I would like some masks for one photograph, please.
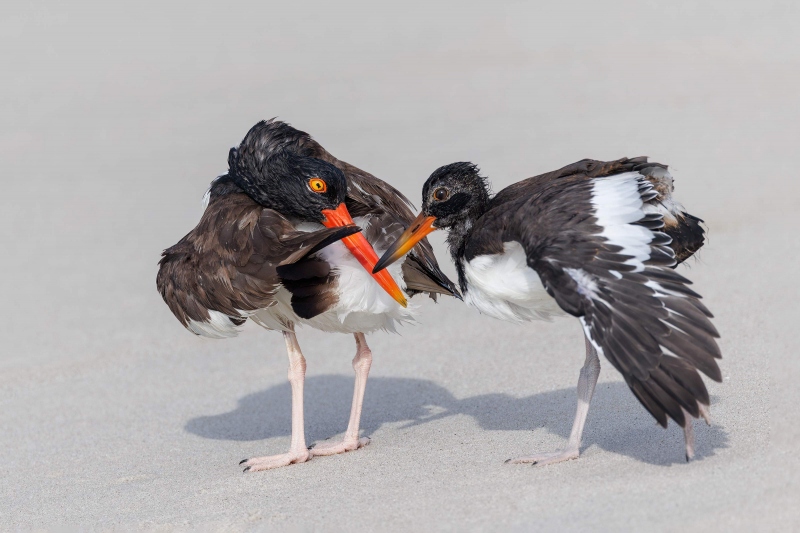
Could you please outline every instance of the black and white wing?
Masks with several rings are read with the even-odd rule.
[[[703,220],[687,212],[683,206],[673,197],[674,181],[666,165],[655,162],[649,162],[647,157],[642,156],[631,158],[623,158],[612,161],[602,161],[586,159],[565,166],[559,169],[529,178],[516,183],[500,191],[492,200],[492,205],[500,205],[519,198],[529,196],[541,188],[542,184],[575,180],[583,180],[631,172],[639,172],[652,184],[656,194],[649,196],[644,208],[645,214],[658,213],[662,215],[664,224],[660,230],[670,236],[671,240],[669,245],[675,253],[678,263],[681,263],[696,253],[705,244],[705,231],[702,225]]]
[[[700,296],[688,287],[690,282],[670,268],[676,264],[675,253],[670,247],[671,238],[661,230],[664,225],[662,214],[645,208],[657,194],[652,182],[640,172],[626,172],[606,177],[543,182],[536,192],[505,203],[486,213],[478,222],[472,233],[473,249],[466,248],[466,260],[492,250],[480,250],[481,243],[518,241],[524,249],[529,267],[537,272],[546,290],[564,311],[580,318],[589,339],[622,375],[633,393],[663,427],[670,417],[683,427],[687,422],[684,411],[695,417],[707,417],[708,391],[698,371],[717,381],[722,381],[716,360],[722,357],[715,340],[719,335],[709,319],[713,316],[700,300]]]

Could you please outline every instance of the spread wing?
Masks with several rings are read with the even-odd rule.
[[[697,294],[688,287],[689,281],[670,268],[677,264],[670,237],[665,233],[663,215],[646,208],[659,194],[650,179],[638,172],[626,172],[616,175],[592,178],[577,174],[562,180],[541,181],[506,197],[505,203],[497,204],[478,221],[467,246],[466,260],[485,253],[498,253],[493,242],[519,241],[526,253],[528,266],[537,272],[545,288],[563,310],[581,319],[588,338],[622,375],[630,388],[647,410],[665,427],[670,417],[683,427],[686,422],[684,410],[694,417],[706,416],[710,398],[698,371],[719,382],[722,378],[716,360],[722,356],[715,341],[719,334],[709,320],[712,316]]]
[[[628,172],[638,172],[652,184],[654,193],[645,203],[644,213],[657,213],[662,215],[664,224],[661,230],[671,238],[670,246],[675,253],[678,264],[685,261],[700,249],[705,243],[705,232],[702,225],[703,220],[688,213],[685,209],[672,195],[674,188],[674,181],[666,165],[648,161],[647,156],[646,157],[624,158],[608,162],[585,159],[556,170],[527,179],[514,184],[499,192],[492,200],[491,206],[502,204],[535,194],[542,184],[557,181],[578,181]]]
[[[324,280],[330,275],[330,267],[325,261],[311,261],[311,254],[343,237],[360,231],[358,227],[328,228],[309,233],[298,231],[281,213],[264,208],[226,182],[224,178],[216,181],[210,203],[196,228],[177,243],[163,252],[157,279],[158,290],[178,320],[193,333],[216,338],[228,337],[237,335],[236,326],[242,325],[251,312],[274,305],[274,296],[282,281],[277,269],[286,269],[281,273],[291,278],[313,263],[316,276]],[[317,300],[331,296],[322,294],[326,289],[325,284],[316,284]]]

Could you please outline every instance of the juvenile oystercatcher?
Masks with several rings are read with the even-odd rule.
[[[238,147],[230,149],[227,172],[213,181],[204,199],[207,205],[199,224],[179,242],[163,252],[157,279],[158,290],[177,319],[191,332],[211,338],[233,337],[248,318],[267,329],[283,331],[289,358],[289,379],[292,391],[292,437],[289,453],[243,460],[245,471],[258,471],[306,461],[314,455],[329,455],[357,449],[369,443],[369,437],[359,437],[361,408],[372,356],[363,334],[380,329],[394,330],[396,324],[412,320],[412,309],[407,307],[406,296],[424,292],[435,298],[438,293],[461,297],[452,282],[440,271],[429,243],[420,241],[400,268],[375,274],[371,272],[378,258],[374,249],[385,250],[414,219],[407,199],[391,186],[368,173],[333,157],[307,134],[275,119],[255,124]],[[308,325],[323,331],[353,333],[357,349],[353,363],[356,379],[349,423],[343,441],[320,444],[309,451],[304,437],[303,390],[306,363],[295,336],[296,325]]]
[[[460,286],[465,301],[487,315],[516,323],[568,314],[579,318],[586,338],[586,358],[577,384],[578,408],[566,449],[518,458],[508,462],[548,464],[578,457],[583,428],[600,369],[598,353],[604,355],[622,375],[634,395],[664,428],[670,418],[684,428],[686,460],[694,456],[693,418],[703,417],[709,423],[709,395],[698,370],[717,382],[722,380],[716,360],[721,357],[711,313],[688,286],[691,282],[671,269],[695,253],[705,243],[701,220],[689,214],[672,198],[673,180],[665,165],[647,162],[645,157],[605,162],[587,160],[513,184],[490,199],[489,185],[472,163],[454,163],[437,169],[424,184],[422,212],[377,264],[374,273],[393,263],[435,228],[446,228],[450,252],[458,271]]]

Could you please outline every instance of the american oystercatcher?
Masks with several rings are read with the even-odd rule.
[[[447,228],[449,249],[457,269],[464,300],[482,313],[507,321],[520,322],[568,314],[579,318],[586,337],[586,358],[577,384],[578,407],[568,444],[563,450],[518,458],[508,462],[548,464],[578,457],[584,424],[600,370],[599,354],[604,355],[622,375],[634,395],[664,428],[670,418],[684,428],[686,460],[694,456],[693,418],[703,417],[709,423],[709,395],[698,370],[717,382],[722,378],[716,359],[721,358],[711,314],[683,276],[671,270],[704,245],[703,221],[689,214],[672,198],[673,180],[665,165],[650,163],[643,157],[606,162],[587,160],[513,184],[490,199],[489,185],[472,163],[454,163],[437,169],[424,184],[422,212],[377,264],[373,272],[392,264],[435,228]]]
[[[429,243],[420,242],[400,267],[373,275],[371,271],[379,258],[374,249],[385,250],[414,219],[408,200],[389,184],[332,156],[307,134],[275,119],[255,124],[238,147],[230,149],[227,173],[214,180],[204,198],[207,206],[198,225],[178,243],[163,252],[157,279],[158,290],[177,319],[191,332],[211,338],[233,337],[248,318],[268,329],[282,331],[289,355],[289,379],[292,391],[292,437],[289,453],[241,461],[249,472],[303,462],[316,455],[329,455],[357,449],[369,443],[369,438],[358,436],[364,391],[372,359],[364,334],[380,329],[393,331],[396,324],[413,320],[413,310],[407,307],[406,296],[424,292],[435,298],[437,294],[460,296],[454,284],[440,271]],[[297,325],[307,325],[324,331],[354,333],[357,348],[353,364],[356,376],[350,420],[343,440],[307,448],[304,434],[303,389],[306,363],[294,333]]]

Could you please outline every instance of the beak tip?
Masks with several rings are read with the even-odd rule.
[[[376,274],[383,270],[395,262],[394,254],[389,251],[387,251],[376,263],[372,271],[373,274]]]

